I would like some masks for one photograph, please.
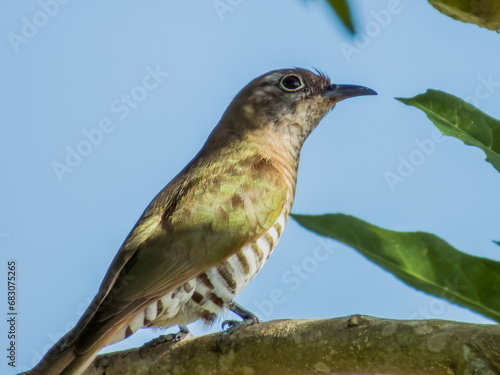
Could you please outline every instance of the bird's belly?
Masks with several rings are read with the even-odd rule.
[[[170,327],[174,325],[184,325],[201,319],[206,323],[212,323],[217,316],[249,282],[257,273],[267,260],[278,242],[288,218],[288,208],[280,215],[271,228],[254,242],[246,245],[223,262],[196,277],[152,304],[135,316],[113,336],[108,345],[122,340],[128,337],[139,329],[145,327]]]
[[[278,242],[288,217],[287,213],[282,213],[270,229],[254,242],[245,246],[226,260],[185,284],[178,292],[179,303],[174,319],[170,318],[171,314],[160,316],[154,322],[154,326],[170,326],[174,324],[186,324],[201,319],[206,323],[212,323],[217,316],[249,282],[257,273],[267,260]]]

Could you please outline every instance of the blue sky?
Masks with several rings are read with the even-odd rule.
[[[336,83],[359,84],[375,89],[380,95],[346,100],[324,119],[305,144],[300,165],[294,213],[344,212],[392,230],[433,232],[460,250],[500,260],[499,248],[490,241],[500,237],[498,224],[500,176],[484,159],[484,153],[453,138],[433,139],[434,127],[420,111],[397,102],[394,97],[410,97],[434,87],[469,100],[494,117],[499,118],[500,83],[498,34],[447,18],[422,1],[396,0],[357,1],[354,10],[362,36],[354,40],[343,30],[320,0],[234,1],[225,13],[217,13],[212,0],[185,2],[95,2],[43,0],[39,2],[5,2],[0,5],[2,125],[0,144],[2,178],[0,201],[0,276],[7,278],[7,260],[17,260],[17,369],[10,369],[4,356],[0,373],[12,374],[31,367],[54,341],[72,327],[94,295],[113,256],[149,201],[196,153],[234,95],[253,78],[272,69],[291,67],[320,68]],[[434,318],[478,322],[490,321],[472,312],[414,290],[343,245],[321,239],[290,221],[270,261],[236,300],[263,319],[336,317],[357,313],[390,318]],[[432,150],[398,184],[389,184],[385,176],[413,158],[423,142]],[[158,335],[158,331],[143,330],[108,350],[138,346]],[[211,330],[195,324],[191,329],[198,334]]]

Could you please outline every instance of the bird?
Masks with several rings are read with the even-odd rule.
[[[96,295],[76,325],[53,346],[29,373],[53,375],[83,374],[103,347],[125,339],[141,328],[180,326],[180,331],[175,337],[179,339],[189,334],[187,324],[200,320],[209,324],[226,308],[243,318],[240,322],[226,321],[232,330],[259,321],[258,317],[235,302],[234,298],[258,272],[274,250],[289,218],[294,201],[300,154],[305,140],[328,112],[344,99],[365,95],[376,95],[375,91],[364,86],[335,84],[319,70],[291,68],[271,71],[254,79],[235,96],[197,155],[152,200],[122,244],[107,271]]]

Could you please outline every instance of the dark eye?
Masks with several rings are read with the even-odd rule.
[[[299,76],[292,74],[293,75],[288,75],[282,78],[280,82],[280,88],[286,91],[290,92],[297,91],[303,88],[304,84],[300,76]]]

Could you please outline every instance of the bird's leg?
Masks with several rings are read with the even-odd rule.
[[[217,339],[217,348],[224,352],[225,348],[224,342],[231,334],[240,329],[247,326],[252,325],[256,323],[261,323],[261,320],[255,315],[238,304],[233,301],[226,307],[231,311],[242,318],[242,321],[232,320],[226,320],[222,323],[222,327],[223,331],[226,326],[229,327],[219,335]]]
[[[240,305],[233,301],[229,304],[227,308],[234,313],[239,316],[243,319],[242,321],[232,320],[225,320],[222,324],[223,331],[225,327],[228,326],[228,331],[232,331],[230,333],[245,326],[251,325],[257,323],[262,323],[258,317],[248,310],[247,310]]]

